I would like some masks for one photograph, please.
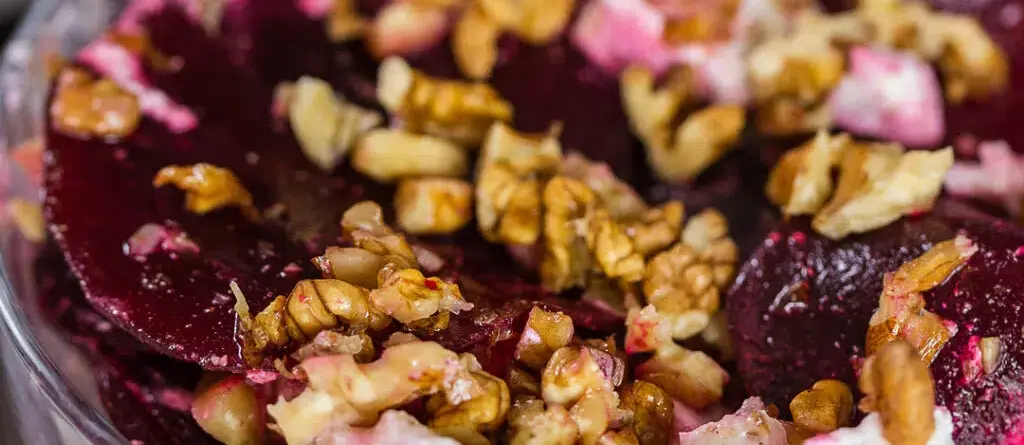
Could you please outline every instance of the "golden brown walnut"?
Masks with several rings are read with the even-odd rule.
[[[801,104],[814,104],[820,101],[836,86],[843,75],[845,66],[843,52],[832,45],[829,39],[807,33],[771,39],[756,46],[749,56],[748,73],[753,94],[758,102],[762,103],[781,98],[794,98]]]
[[[202,429],[220,442],[229,445],[248,445],[262,443],[263,426],[260,420],[261,410],[254,389],[246,384],[245,379],[239,376],[230,376],[222,380],[203,388],[201,383],[191,407],[193,417]],[[204,376],[204,382],[210,376]]]
[[[427,278],[417,269],[405,269],[393,271],[386,268],[381,273],[380,287],[369,292],[369,297],[374,306],[387,315],[412,328],[423,329],[430,331],[447,328],[449,314],[472,309],[473,305],[463,299],[457,284],[449,283],[435,277]]]
[[[541,233],[541,183],[537,179],[521,177],[505,164],[493,164],[483,167],[477,178],[475,194],[476,200],[476,212],[478,227],[486,240],[521,245],[529,245],[536,242]]]
[[[943,28],[943,32],[948,36],[948,45],[939,60],[939,67],[943,74],[945,82],[946,97],[953,103],[959,103],[966,99],[985,99],[1005,90],[1008,84],[1009,68],[1006,55],[981,26],[975,17],[963,16],[943,16],[942,20],[935,26]]]
[[[303,152],[310,160],[322,170],[331,171],[340,163],[358,138],[371,129],[380,125],[383,120],[379,113],[347,102],[336,95],[332,87],[322,80],[304,75],[289,89],[279,89],[286,97],[288,119]],[[345,0],[339,0],[335,3],[343,3]]]
[[[476,214],[478,226],[485,239],[494,242],[521,245],[528,245],[536,242],[541,232],[541,181],[554,171],[561,159],[561,148],[557,138],[559,129],[555,127],[543,134],[528,134],[517,132],[501,122],[491,126],[483,145],[478,164],[478,173],[476,185]]]
[[[575,445],[578,434],[577,424],[570,416],[568,411],[563,406],[552,406],[545,408],[544,402],[538,399],[527,397],[516,399],[509,413],[509,445]]]
[[[516,175],[545,175],[550,174],[560,167],[562,160],[562,150],[559,140],[561,129],[560,125],[554,124],[544,133],[524,133],[515,130],[503,122],[495,122],[489,129],[484,140],[478,162],[481,167],[497,163],[506,164]]]
[[[930,210],[941,191],[943,178],[952,165],[954,158],[951,147],[936,151],[911,151],[900,154],[892,147],[869,146],[860,149],[870,151],[859,165],[841,169],[839,185],[836,195],[812,220],[812,227],[818,232],[831,239],[840,239],[852,233],[862,233],[887,225],[904,215]],[[846,187],[843,178],[849,174],[865,180],[858,186]]]
[[[544,401],[550,405],[571,405],[581,398],[587,391],[611,391],[615,384],[613,375],[606,375],[598,361],[598,357],[612,359],[612,355],[584,346],[566,346],[556,350],[545,367],[541,376],[542,393]]]
[[[524,41],[533,45],[544,45],[549,43],[564,31],[568,24],[575,5],[575,0],[520,0],[518,4],[519,13],[518,19],[512,26],[512,31]]]
[[[515,350],[515,358],[526,366],[535,370],[541,370],[547,364],[548,360],[556,350],[569,344],[573,337],[574,331],[572,320],[570,317],[559,312],[550,312],[536,306],[531,309],[522,334]]]
[[[302,361],[308,358],[329,355],[336,355],[341,354],[352,355],[357,362],[362,363],[370,362],[374,358],[375,350],[372,339],[364,333],[359,333],[352,336],[329,330],[325,330],[317,334],[310,343],[304,345],[290,355],[296,360]]]
[[[736,269],[738,258],[738,248],[733,240],[729,236],[728,220],[716,209],[710,208],[702,211],[690,219],[682,232],[682,243],[691,248],[701,261],[711,267],[716,287],[721,291],[730,284]]]
[[[426,135],[417,135],[402,130],[384,129],[377,129],[366,132],[357,143],[351,160],[352,166],[355,170],[372,178],[377,181],[386,183],[405,178],[437,176],[446,177],[460,177],[465,175],[468,169],[468,163],[465,151],[456,145],[444,139]]]
[[[476,4],[471,4],[458,18],[454,27],[451,38],[453,55],[460,71],[470,79],[480,80],[489,78],[498,58],[498,38],[501,32],[501,25],[486,14],[482,7]]]
[[[670,343],[659,348],[651,359],[639,365],[636,370],[636,375],[639,380],[647,381],[660,387],[677,400],[690,407],[699,410],[721,399],[729,375],[714,360],[702,352],[688,350],[672,343]]]
[[[799,428],[816,433],[827,433],[849,425],[850,419],[853,412],[853,395],[848,386],[840,380],[819,380],[811,388],[800,393],[791,401],[789,406],[795,423]]]
[[[449,428],[460,427],[483,433],[496,430],[504,424],[511,402],[509,388],[505,382],[479,369],[479,364],[467,367],[472,369],[467,379],[467,386],[459,389],[461,400],[453,399],[451,390],[446,395],[436,394],[427,401],[426,408],[432,417],[429,423],[430,428]],[[474,364],[476,359],[470,359]]]
[[[682,69],[671,72],[663,87],[655,88],[655,79],[653,73],[640,66],[630,66],[624,70],[619,79],[621,99],[634,134],[649,147],[657,139],[669,136],[672,121],[682,108],[688,105],[694,100],[697,86],[692,74]]]
[[[684,217],[684,205],[678,201],[669,201],[660,206],[648,209],[638,220],[627,223],[627,232],[632,238],[636,251],[645,256],[659,252],[670,246],[679,238]]]
[[[238,207],[242,214],[251,220],[259,220],[259,214],[254,205],[252,196],[231,170],[204,163],[200,163],[189,166],[168,166],[161,169],[155,176],[153,180],[154,187],[160,187],[171,183],[186,193],[186,206],[190,211],[200,214],[204,214],[222,207],[234,206]]]
[[[786,215],[794,215],[813,214],[822,209],[825,205],[833,191],[832,170],[840,161],[850,143],[850,137],[845,134],[831,136],[823,130],[817,133],[816,137],[801,146],[786,153],[773,168],[766,189],[766,193],[773,204],[779,206]]]
[[[618,402],[618,394],[609,390],[592,390],[585,393],[570,409],[570,416],[577,425],[582,445],[596,445],[601,437],[612,424],[618,423],[619,417]]]
[[[417,258],[411,247],[403,236],[393,231],[383,220],[383,212],[379,205],[371,201],[362,201],[352,206],[343,214],[341,223],[343,235],[357,247],[364,250],[382,257],[385,264],[393,264],[395,268],[400,269],[417,267]]]
[[[512,363],[508,369],[508,373],[505,380],[508,382],[509,390],[513,397],[524,396],[529,396],[540,397],[541,393],[540,380],[528,371]]]
[[[756,119],[756,128],[763,134],[774,136],[787,136],[810,133],[832,126],[832,114],[827,102],[812,104],[802,104],[797,99],[785,97],[771,99],[758,105]]]
[[[667,135],[655,137],[647,146],[648,161],[658,176],[667,181],[691,180],[713,164],[735,147],[745,123],[745,108],[737,105],[714,105],[695,112],[687,117],[676,129],[671,138]]]
[[[371,304],[368,291],[338,280],[301,280],[287,297],[279,296],[251,320],[247,311],[238,311],[241,322],[245,357],[250,364],[257,367],[262,361],[264,352],[272,348],[284,347],[292,341],[303,342],[310,340],[322,331],[338,327],[343,323],[352,333],[368,329],[378,330],[388,325],[391,319]],[[244,303],[244,298],[236,287],[231,286],[240,303]]]
[[[922,293],[940,284],[953,274],[979,250],[969,238],[959,234],[955,239],[938,243],[921,256],[904,264],[894,273],[886,274],[882,293],[879,300],[879,307],[871,318],[867,335],[866,354],[871,355],[889,342],[900,339],[912,345],[925,363],[930,364],[952,336],[941,317],[924,309],[925,302]]]
[[[452,81],[432,78],[412,68],[402,59],[390,56],[381,63],[378,75],[377,97],[383,107],[389,112],[400,118],[403,128],[411,132],[424,133],[443,138],[468,146],[474,146],[480,144],[493,122],[509,122],[513,114],[511,104],[501,97],[496,90],[484,83]]]
[[[596,198],[592,190],[580,181],[559,175],[546,182],[543,193],[543,203],[546,211],[543,218],[545,251],[540,267],[540,274],[544,284],[556,291],[584,285],[592,266],[589,250],[583,232],[587,219],[597,205]]]
[[[667,445],[673,432],[674,410],[672,399],[666,392],[656,385],[640,380],[625,385],[619,390],[620,398],[619,407],[631,414],[631,420],[627,423],[629,428],[635,435],[641,445]]]
[[[377,361],[359,365],[351,355],[339,355],[319,357],[302,362],[298,367],[306,375],[308,385],[298,396],[288,401],[282,398],[266,408],[288,443],[307,443],[328,425],[335,422],[343,424],[373,424],[382,412],[425,396],[441,393],[445,395],[448,404],[455,405],[474,402],[474,397],[487,394],[477,390],[473,377],[479,373],[479,364],[469,357],[461,357],[433,342],[419,341],[388,347]]]
[[[893,445],[925,445],[933,434],[935,426],[934,419],[935,396],[934,385],[926,363],[922,361],[911,345],[902,341],[894,341],[887,344],[866,359],[859,378],[859,387],[865,395],[859,406],[862,411],[879,413],[883,427],[883,435]]]
[[[343,42],[355,39],[363,36],[367,31],[369,24],[367,20],[359,14],[355,0],[333,0],[332,6],[326,21],[327,34],[332,42]]]
[[[15,197],[9,200],[6,207],[7,212],[18,231],[26,240],[35,243],[39,243],[45,241],[47,234],[46,223],[40,204]]]
[[[455,232],[467,224],[472,216],[472,185],[463,180],[443,178],[423,178],[421,179],[406,179],[400,183],[396,192],[394,203],[397,223],[405,232],[413,234],[447,234]]]
[[[648,206],[634,189],[628,184],[618,178],[606,163],[593,161],[578,152],[570,152],[562,161],[558,173],[580,180],[593,190],[608,210],[615,221],[619,222],[647,218]],[[661,214],[650,215],[651,220],[660,219]],[[678,227],[674,229],[678,233]]]
[[[96,79],[86,72],[79,69],[70,68],[62,71],[56,85],[57,90],[49,111],[54,127],[62,133],[82,137],[122,138],[132,133],[138,125],[141,118],[141,111],[136,97],[108,79]]]
[[[375,15],[366,32],[364,41],[367,50],[374,58],[379,59],[394,55],[410,54],[429,50],[438,44],[444,37],[449,27],[450,8],[445,5],[433,4],[435,2],[407,1],[388,2]]]
[[[672,327],[672,337],[679,340],[687,339],[697,334],[708,325],[711,316],[719,309],[719,291],[716,286],[714,269],[708,264],[700,260],[699,256],[686,244],[677,244],[674,248],[653,257],[648,263],[644,275],[643,290],[648,302],[656,308],[658,313],[668,321]]]
[[[613,279],[619,279],[628,283],[640,281],[644,276],[644,258],[642,254],[636,251],[632,240],[628,235],[625,227],[615,222],[607,210],[603,208],[598,208],[589,216],[588,229],[585,235],[586,241],[594,260],[606,277]]]

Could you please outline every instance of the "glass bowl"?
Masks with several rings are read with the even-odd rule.
[[[0,386],[0,400],[8,404],[12,412],[4,413],[14,425],[7,425],[5,435],[13,428],[24,444],[123,444],[127,442],[106,418],[97,394],[91,369],[84,357],[44,320],[40,313],[33,281],[33,264],[40,247],[24,240],[3,211],[0,220],[0,304],[2,361],[6,382]],[[48,90],[47,59],[54,54],[69,55],[100,33],[123,4],[115,0],[34,0],[28,13],[7,45],[0,63],[0,203],[15,197],[35,201],[40,200],[40,190],[11,160],[11,152],[23,144],[36,141],[42,136],[44,105]]]

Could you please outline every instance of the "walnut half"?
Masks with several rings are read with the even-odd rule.
[[[878,412],[882,420],[884,437],[894,445],[926,445],[935,428],[935,421],[933,416],[935,391],[933,382],[927,366],[919,357],[912,346],[902,341],[892,341],[866,359],[860,375],[859,386],[865,396],[860,403],[860,409],[866,412]]]

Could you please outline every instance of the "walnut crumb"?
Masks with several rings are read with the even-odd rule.
[[[141,111],[137,98],[131,93],[124,90],[110,79],[96,79],[82,69],[69,68],[62,71],[57,82],[55,96],[49,110],[50,117],[56,129],[63,133],[81,137],[96,137],[120,139],[129,135],[136,129],[141,119]]]
[[[849,425],[850,419],[853,412],[853,395],[848,386],[840,380],[819,380],[811,388],[800,393],[790,402],[790,410],[794,418],[794,422],[799,428],[816,433],[827,433]]]
[[[415,234],[443,234],[454,233],[468,223],[472,215],[472,185],[463,180],[443,178],[424,178],[420,179],[406,179],[399,184],[394,201],[398,226],[408,233]]]
[[[231,170],[204,163],[200,163],[189,166],[168,166],[161,169],[156,175],[153,180],[154,187],[160,187],[171,183],[186,193],[186,206],[190,211],[200,214],[204,214],[223,207],[232,206],[238,207],[242,214],[251,220],[259,220],[259,213],[254,206],[252,196]]]
[[[884,437],[894,445],[925,445],[934,432],[935,424],[933,413],[935,392],[933,382],[926,363],[922,361],[911,345],[902,341],[894,341],[887,344],[866,359],[860,374],[859,386],[865,396],[860,402],[860,410],[867,412],[878,412],[881,418]]]

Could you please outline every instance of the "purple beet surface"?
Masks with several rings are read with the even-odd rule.
[[[836,378],[856,387],[855,364],[863,355],[868,321],[878,304],[884,274],[926,251],[933,243],[951,239],[961,230],[981,248],[958,273],[925,295],[928,310],[956,323],[960,329],[932,364],[938,403],[954,412],[957,444],[995,444],[1024,426],[1024,411],[1021,366],[1024,362],[1024,342],[1020,336],[1024,327],[1023,302],[1015,290],[1024,287],[1024,230],[1001,221],[985,217],[954,203],[941,203],[933,213],[900,221],[880,230],[834,242],[813,233],[803,218],[781,224],[744,264],[728,296],[727,309],[731,320],[740,377],[745,381],[748,392],[785,408],[793,396],[820,379]],[[970,337],[1000,336],[1004,350],[998,370],[968,382],[963,371]]]

